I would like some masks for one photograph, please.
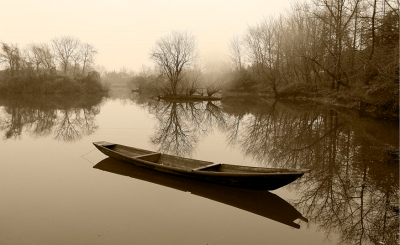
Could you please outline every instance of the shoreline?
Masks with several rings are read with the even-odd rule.
[[[220,97],[207,96],[193,95],[190,96],[186,95],[178,95],[174,96],[172,95],[169,95],[165,96],[157,96],[156,98],[157,100],[172,101],[180,101],[178,102],[187,101],[217,101],[223,99]]]
[[[384,112],[379,111],[376,105],[366,104],[365,102],[348,99],[344,99],[332,98],[332,96],[325,97],[307,96],[301,96],[285,97],[277,98],[271,94],[257,94],[238,92],[239,93],[231,92],[226,93],[222,93],[222,99],[232,98],[237,97],[258,97],[264,99],[287,101],[293,101],[314,102],[326,106],[331,106],[331,107],[347,109],[359,114],[359,116],[366,116],[371,117],[376,119],[387,120],[395,120],[399,121],[399,114],[395,114]]]

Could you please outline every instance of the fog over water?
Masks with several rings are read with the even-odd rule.
[[[138,71],[142,64],[151,65],[149,59],[149,51],[157,39],[173,30],[187,30],[192,32],[198,39],[200,54],[204,62],[219,61],[226,59],[229,40],[232,36],[242,34],[249,25],[254,25],[266,16],[277,15],[289,6],[289,1],[285,0],[266,1],[254,0],[245,1],[241,0],[231,1],[184,1],[180,0],[166,1],[126,1],[122,0],[114,1],[50,1],[44,0],[36,1],[19,0],[15,1],[1,1],[2,5],[0,12],[0,41],[8,43],[17,43],[22,47],[31,43],[48,42],[57,36],[70,35],[92,44],[100,51],[96,59],[96,64],[105,66],[107,70],[118,70],[123,67]]]

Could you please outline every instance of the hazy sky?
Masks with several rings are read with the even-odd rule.
[[[220,60],[226,55],[229,39],[234,35],[243,34],[248,25],[253,25],[259,22],[265,17],[283,12],[289,5],[289,0],[154,0],[70,0],[66,1],[56,0],[0,0],[0,41],[8,43],[17,43],[22,48],[33,42],[49,42],[52,38],[67,35],[74,36],[85,42],[91,43],[98,49],[99,53],[96,57],[96,64],[104,66],[109,70],[118,70],[122,67],[139,71],[141,64],[150,65],[149,52],[157,39],[170,33],[171,30],[189,30],[197,37],[201,59],[207,62]]]

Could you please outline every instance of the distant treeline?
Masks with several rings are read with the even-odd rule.
[[[399,2],[394,0],[314,0],[310,3],[304,3],[294,2],[287,14],[274,18],[267,18],[254,26],[250,26],[242,36],[236,36],[231,39],[230,52],[236,75],[230,86],[233,90],[254,91],[266,90],[271,91],[278,97],[311,96],[327,97],[348,101],[357,101],[362,106],[375,106],[375,109],[391,113],[398,114],[399,70]]]
[[[62,37],[53,39],[48,43],[33,43],[22,50],[15,44],[0,43],[0,62],[5,68],[0,74],[0,93],[99,93],[104,90],[100,82],[100,74],[92,68],[97,51],[93,45],[87,43],[83,43],[78,39],[67,35]]]
[[[169,35],[159,39],[150,54],[156,65],[154,69],[146,68],[132,78],[132,83],[135,90],[163,94],[185,94],[202,93],[212,95],[220,91],[264,94],[278,98],[306,97],[336,103],[345,104],[363,111],[394,116],[398,116],[399,102],[399,2],[394,0],[313,0],[305,3],[294,2],[286,14],[275,17],[267,17],[258,24],[251,26],[241,35],[232,37],[230,41],[230,64],[217,67],[201,67],[194,62],[195,44],[192,36],[184,32],[173,32]]]

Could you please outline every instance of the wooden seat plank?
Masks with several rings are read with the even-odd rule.
[[[208,165],[192,169],[192,171],[204,170],[205,169],[211,168],[222,164],[220,163],[215,163]]]
[[[160,159],[161,153],[152,153],[150,154],[142,155],[135,157],[135,158],[143,160],[152,162],[156,163]]]

